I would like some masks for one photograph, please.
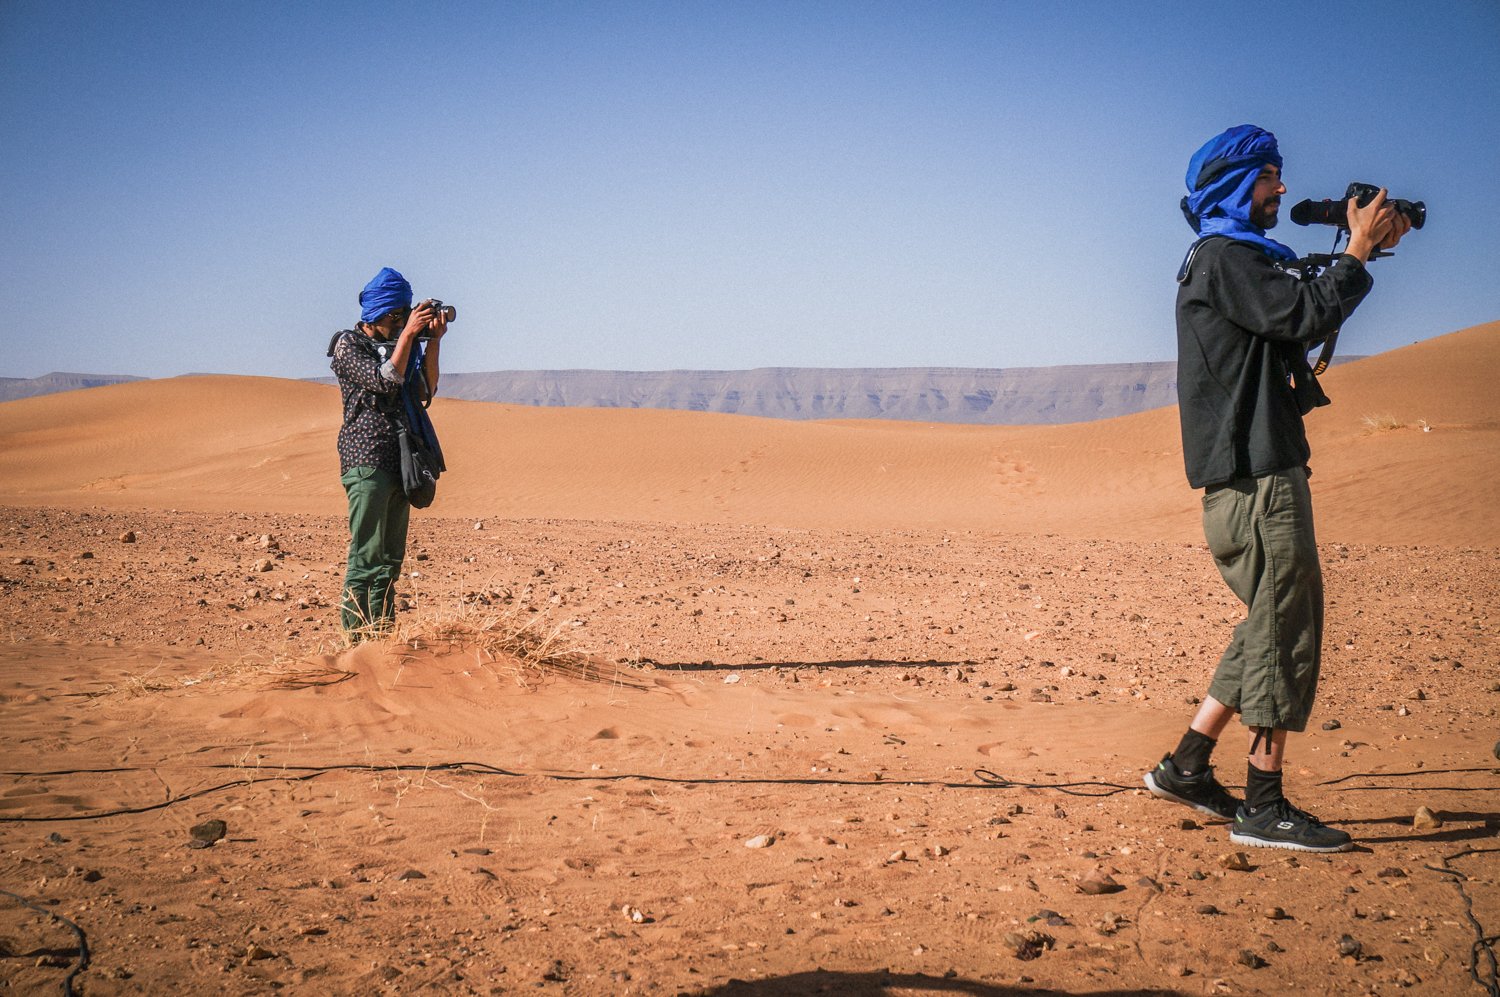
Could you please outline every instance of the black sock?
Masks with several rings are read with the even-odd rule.
[[[1253,764],[1248,764],[1248,774],[1245,801],[1246,810],[1257,810],[1274,804],[1283,798],[1281,771],[1265,771],[1258,768]]]
[[[1202,771],[1207,767],[1212,752],[1216,744],[1216,740],[1189,727],[1172,756],[1172,761],[1182,775],[1190,776]]]

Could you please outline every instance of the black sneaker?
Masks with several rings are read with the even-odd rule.
[[[1204,815],[1225,820],[1234,820],[1241,803],[1214,778],[1212,766],[1205,767],[1204,771],[1191,776],[1182,775],[1168,753],[1154,770],[1145,775],[1143,781],[1152,794],[1160,798],[1186,805]]]
[[[1310,814],[1295,807],[1283,798],[1276,803],[1261,808],[1252,813],[1242,806],[1237,812],[1230,830],[1230,840],[1236,844],[1326,853],[1347,851],[1353,847],[1351,836],[1346,832],[1328,827]]]

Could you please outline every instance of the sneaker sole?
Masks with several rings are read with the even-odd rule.
[[[1268,839],[1231,830],[1229,837],[1230,841],[1235,844],[1257,847],[1264,847],[1320,853],[1336,853],[1352,850],[1355,844],[1352,840],[1338,845],[1328,846],[1317,846],[1280,840]]]
[[[1233,816],[1227,817],[1209,807],[1176,795],[1160,786],[1153,778],[1154,772],[1147,772],[1143,778],[1144,784],[1153,795],[1159,798],[1186,806],[1203,815],[1219,820],[1233,820]]]

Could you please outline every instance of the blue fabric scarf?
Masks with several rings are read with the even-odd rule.
[[[412,286],[400,273],[386,266],[366,285],[359,295],[362,322],[373,322],[392,311],[410,306],[413,300]]]
[[[1220,235],[1254,244],[1275,259],[1296,260],[1298,255],[1288,247],[1267,237],[1265,229],[1249,221],[1253,188],[1260,171],[1265,165],[1282,166],[1275,136],[1267,130],[1248,124],[1233,127],[1210,140],[1197,151],[1190,161],[1186,176],[1187,196],[1182,199],[1181,207],[1185,217],[1200,237]]]

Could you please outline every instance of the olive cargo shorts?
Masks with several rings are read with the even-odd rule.
[[[1236,627],[1208,690],[1214,699],[1240,712],[1243,725],[1301,732],[1307,727],[1319,677],[1323,623],[1323,582],[1315,538],[1307,470],[1299,468],[1258,477],[1239,479],[1207,489],[1202,501],[1205,537],[1222,577],[1247,608],[1247,618]]]
[[[341,607],[342,628],[356,639],[388,630],[395,616],[394,588],[404,561],[410,510],[399,475],[368,466],[356,466],[343,473],[341,480],[348,498],[350,541]]]

